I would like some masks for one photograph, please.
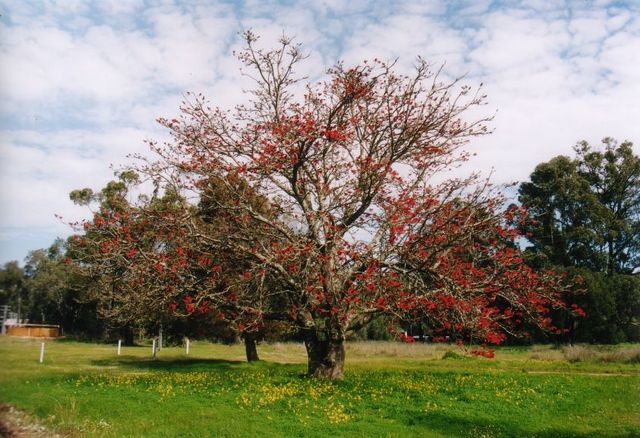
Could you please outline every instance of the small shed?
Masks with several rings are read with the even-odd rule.
[[[6,334],[9,336],[26,337],[49,338],[54,338],[60,336],[60,326],[56,325],[34,324],[23,324],[19,325],[15,325],[7,326]]]

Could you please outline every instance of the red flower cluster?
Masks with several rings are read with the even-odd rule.
[[[479,349],[475,349],[470,351],[471,354],[487,358],[494,358],[495,354],[494,350],[488,349],[483,349],[481,350]]]

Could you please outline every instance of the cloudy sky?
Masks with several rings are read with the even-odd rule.
[[[583,138],[596,145],[606,135],[640,144],[640,2],[569,0],[492,1],[488,0],[449,1],[441,0],[378,1],[356,0],[247,1],[63,0],[0,0],[0,262],[23,259],[29,250],[48,246],[56,236],[67,236],[71,231],[54,217],[56,213],[72,221],[88,214],[70,203],[68,193],[76,187],[100,188],[113,176],[110,166],[125,163],[127,154],[146,151],[144,138],[164,139],[167,134],[154,123],[158,116],[174,117],[184,91],[202,92],[214,103],[224,107],[243,101],[241,90],[246,84],[231,53],[239,44],[238,32],[250,28],[262,36],[263,45],[273,44],[282,32],[296,37],[310,54],[306,74],[315,79],[340,58],[350,64],[375,57],[388,60],[399,58],[399,69],[408,69],[419,54],[437,64],[446,63],[445,72],[452,77],[465,75],[468,84],[484,83],[489,102],[488,111],[497,113],[493,125],[495,133],[472,143],[468,148],[478,154],[467,167],[493,173],[495,183],[526,179],[536,164],[559,154],[572,154],[571,146]]]

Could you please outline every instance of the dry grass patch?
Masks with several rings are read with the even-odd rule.
[[[351,342],[346,344],[348,360],[355,359],[370,359],[378,357],[386,357],[418,359],[433,359],[440,358],[448,351],[457,350],[457,347],[447,344],[408,343],[388,341],[364,341],[362,342]]]
[[[567,361],[572,362],[595,362],[618,363],[640,363],[640,346],[616,347],[616,348],[581,345],[575,345],[573,346],[567,346],[562,348],[562,352]]]
[[[561,361],[565,359],[563,351],[557,348],[547,345],[535,345],[530,348],[529,357],[530,359],[543,361],[550,362]]]
[[[349,341],[345,343],[347,358],[347,362],[356,361],[391,358],[406,359],[439,359],[448,351],[459,351],[458,347],[448,344],[407,343],[395,341]],[[261,359],[282,363],[304,363],[307,359],[305,348],[303,342],[276,342],[272,343],[261,343],[258,347],[258,352]]]
[[[307,359],[306,351],[303,342],[275,342],[273,343],[261,343],[258,347],[258,353],[260,358],[264,360],[280,363],[306,363]]]

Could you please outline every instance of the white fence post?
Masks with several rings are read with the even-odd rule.
[[[189,338],[186,338],[186,355],[189,355],[190,343],[190,342]]]
[[[155,360],[156,356],[156,339],[154,338],[152,342],[152,356]]]
[[[121,346],[122,340],[118,340],[117,355],[120,356],[121,354]]]
[[[41,342],[40,351],[39,363],[43,363],[45,350],[45,343],[43,342]]]

